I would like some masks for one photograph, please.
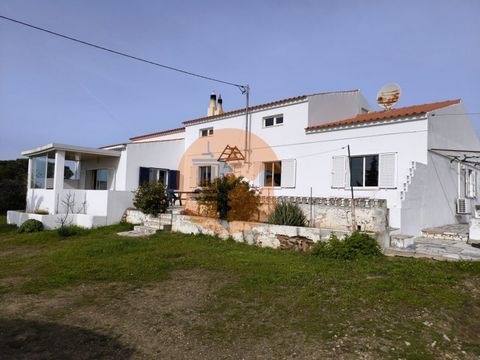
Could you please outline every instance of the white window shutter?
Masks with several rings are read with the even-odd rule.
[[[281,165],[281,187],[290,188],[294,188],[296,183],[296,160],[294,159],[288,159],[286,160],[282,160]]]
[[[334,156],[332,159],[332,188],[345,188],[346,182],[346,156]]]
[[[379,155],[379,188],[396,188],[396,153],[384,153]]]

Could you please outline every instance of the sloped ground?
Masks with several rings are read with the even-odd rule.
[[[54,232],[21,235],[0,224],[0,352],[2,359],[90,358],[235,359],[269,359],[274,358],[329,359],[442,358],[477,359],[480,355],[480,265],[468,262],[437,262],[425,260],[389,258],[351,262],[330,261],[306,255],[252,247],[203,236],[190,236],[179,234],[157,234],[150,238],[124,239],[115,235],[123,226],[99,229],[61,240]]]

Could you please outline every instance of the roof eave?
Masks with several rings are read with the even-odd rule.
[[[113,150],[107,150],[94,148],[90,148],[72,145],[52,143],[32,149],[21,152],[22,156],[30,157],[46,153],[53,151],[65,151],[86,154],[103,156],[114,157],[120,157],[120,152]]]

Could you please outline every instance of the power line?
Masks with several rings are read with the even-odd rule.
[[[0,18],[37,30],[62,38],[84,45],[88,46],[111,53],[142,62],[157,66],[162,68],[211,81],[233,86],[237,87],[243,94],[247,91],[247,85],[242,85],[195,73],[174,67],[166,65],[153,61],[108,48],[92,43],[69,36],[50,30],[27,23],[11,18],[1,15],[0,14]]]

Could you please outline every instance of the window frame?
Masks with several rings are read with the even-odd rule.
[[[282,161],[278,160],[276,161],[269,161],[263,162],[263,187],[274,188],[279,188],[281,187],[282,171]],[[280,172],[279,174],[278,185],[275,184],[275,166],[276,162],[279,166]],[[271,165],[270,171],[271,175],[271,184],[267,184],[266,178],[267,174],[267,164]]]
[[[199,129],[199,136],[200,138],[212,136],[214,135],[214,128],[212,127],[207,127],[209,128],[205,128]],[[203,135],[203,132],[206,131],[206,135]]]
[[[348,182],[346,185],[350,188],[361,190],[362,189],[370,190],[373,189],[378,189],[380,185],[380,154],[365,154],[361,155],[356,155],[350,156],[350,160],[347,156],[348,172]],[[366,158],[373,156],[377,158],[376,170],[377,174],[376,185],[372,185],[366,186]],[[354,158],[363,158],[362,165],[362,185],[352,185],[352,174],[351,163]]]
[[[263,117],[262,120],[262,127],[265,128],[270,128],[279,126],[283,126],[284,122],[284,115],[282,114],[278,114],[276,115],[272,115]],[[273,124],[271,125],[266,125],[266,121],[270,119],[273,119]],[[282,119],[281,122],[278,122],[279,117],[280,118]]]
[[[477,198],[477,184],[478,178],[477,171],[466,167],[464,172],[465,182],[465,198],[473,199]]]
[[[212,183],[213,179],[213,166],[211,165],[200,165],[199,167],[198,165],[197,176],[197,186],[206,186]],[[205,176],[205,181],[202,181],[202,169],[206,169],[209,168],[209,172],[207,173],[206,171]],[[208,176],[211,179],[207,179]]]

